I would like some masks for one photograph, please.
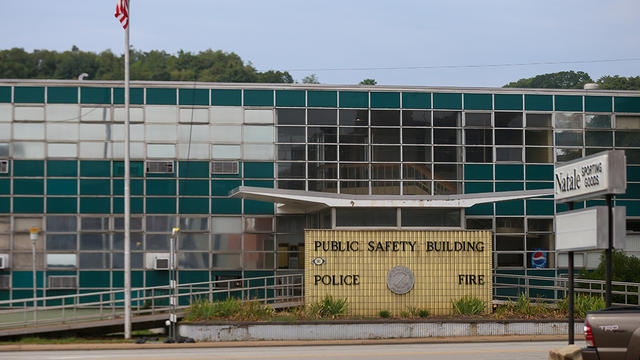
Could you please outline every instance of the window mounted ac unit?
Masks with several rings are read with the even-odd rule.
[[[212,161],[212,174],[239,174],[239,161]]]
[[[0,269],[8,269],[9,267],[9,255],[7,254],[0,254]]]
[[[145,269],[162,270],[169,270],[169,260],[170,258],[169,253],[145,253]]]
[[[154,270],[169,270],[169,259],[167,258],[155,258],[154,261]]]
[[[0,160],[0,173],[5,174],[7,174],[9,170],[9,161],[7,160]]]
[[[48,276],[48,289],[77,289],[77,276]]]
[[[174,161],[146,161],[146,173],[151,174],[167,174],[174,173]]]

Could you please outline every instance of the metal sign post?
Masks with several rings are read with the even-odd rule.
[[[37,283],[36,260],[36,247],[38,238],[38,234],[40,230],[38,227],[30,227],[30,238],[32,242],[32,270],[33,292],[34,319],[34,325],[37,325],[37,305],[38,307],[37,300]]]
[[[178,300],[177,291],[177,273],[176,243],[177,233],[181,230],[177,227],[174,227],[171,234],[170,241],[169,275],[170,292],[170,296],[169,298],[171,311],[169,321],[170,322],[169,329],[169,336],[173,342],[177,341],[177,330],[176,326],[177,320],[177,305]]]

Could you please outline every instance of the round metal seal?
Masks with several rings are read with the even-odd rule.
[[[415,280],[412,271],[408,268],[404,266],[396,266],[388,271],[386,282],[389,290],[396,294],[404,294],[409,292],[413,288]]]

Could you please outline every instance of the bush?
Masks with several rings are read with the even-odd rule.
[[[597,296],[591,296],[583,294],[574,294],[574,318],[584,319],[587,313],[593,311],[599,310],[605,308],[605,300]],[[561,300],[558,304],[558,309],[567,316],[568,314],[568,297]]]
[[[334,318],[338,316],[343,315],[347,312],[348,308],[347,298],[339,299],[328,295],[319,302],[310,305],[308,311],[310,316],[318,318],[325,318],[327,317]]]
[[[530,298],[523,293],[522,292],[516,301],[509,301],[497,307],[496,311],[499,315],[516,316],[523,316],[528,317],[552,314],[555,311],[548,304],[536,302],[532,303]]]
[[[199,299],[193,302],[187,310],[185,320],[190,321],[220,319],[239,320],[262,320],[271,318],[275,312],[272,307],[253,301],[242,302],[234,298],[229,298],[222,301],[210,301],[206,299]]]
[[[430,314],[429,310],[422,308],[413,308],[413,307],[409,309],[410,314],[414,317],[418,317],[423,318],[428,317]]]
[[[382,318],[390,318],[391,316],[391,312],[387,310],[380,310],[379,312],[379,316]]]
[[[470,296],[465,296],[456,301],[452,301],[453,306],[455,314],[464,315],[475,315],[483,313],[485,309],[485,303],[481,300],[476,297]]]

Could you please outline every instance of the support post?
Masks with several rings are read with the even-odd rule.
[[[612,258],[613,240],[613,236],[612,195],[607,193],[606,198],[606,203],[608,214],[608,246],[605,252],[606,265],[605,292],[605,302],[607,308],[612,306]]]
[[[569,250],[568,255],[568,344],[570,345],[574,344],[575,335],[574,333],[575,329],[574,308],[574,252]],[[569,210],[574,210],[574,203],[569,201],[568,206]]]
[[[125,74],[124,95],[125,109],[124,140],[124,335],[125,339],[131,339],[131,320],[131,260],[130,237],[130,136],[130,92],[129,85],[130,79],[129,64],[130,60],[129,41],[129,34],[130,22],[125,31]],[[129,12],[129,22],[131,17]]]
[[[33,318],[34,322],[34,325],[37,325],[37,316],[38,318],[37,309],[38,305],[37,300],[37,278],[36,255],[36,248],[38,237],[39,228],[35,227],[30,227],[30,238],[32,242],[32,270],[33,292],[33,308],[34,314]]]

